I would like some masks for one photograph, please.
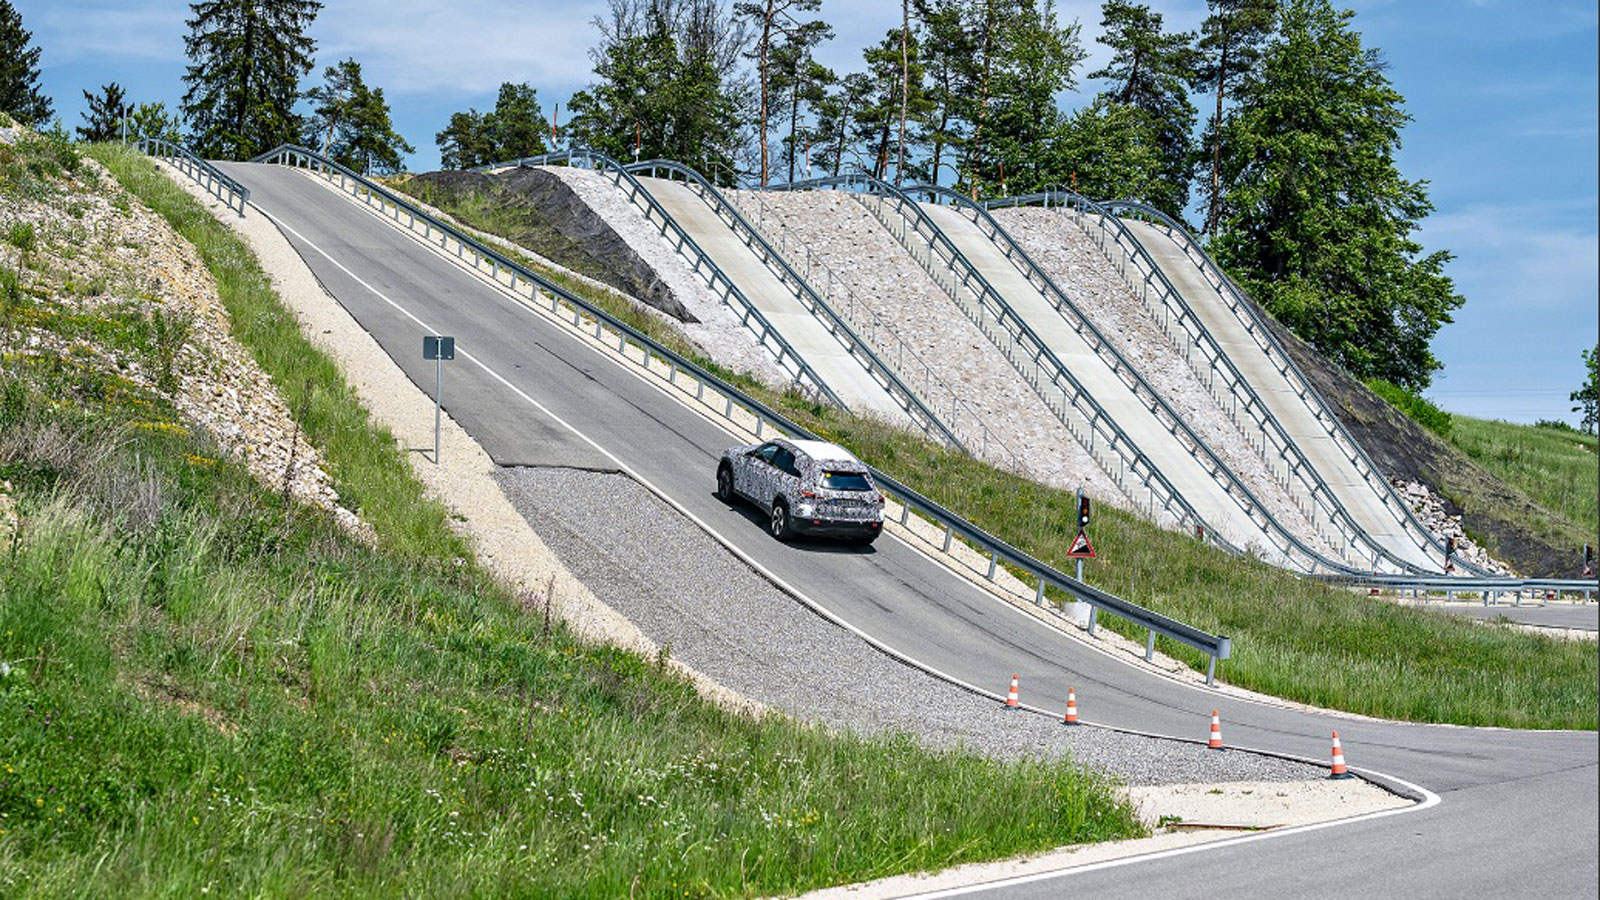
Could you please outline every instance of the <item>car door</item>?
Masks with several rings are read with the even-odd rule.
[[[772,461],[779,449],[778,445],[769,442],[751,451],[736,469],[736,489],[754,502],[763,506],[769,506],[773,497],[773,486],[777,473]]]
[[[800,461],[794,451],[780,445],[774,455],[771,465],[773,473],[771,491],[765,502],[769,505],[780,494],[786,497],[792,505],[800,495]]]

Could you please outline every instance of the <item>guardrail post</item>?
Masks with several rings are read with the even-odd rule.
[[[1087,632],[1091,637],[1095,634],[1097,623],[1097,617],[1098,607],[1091,604],[1088,616]]]
[[[1155,646],[1156,632],[1152,629],[1147,630],[1147,638],[1144,657],[1147,662],[1152,661]]]

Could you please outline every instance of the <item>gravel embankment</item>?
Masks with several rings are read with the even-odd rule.
[[[953,418],[970,450],[997,465],[1016,469],[1041,482],[1067,488],[1083,487],[1090,496],[1129,509],[1137,507],[1044,405],[1003,354],[982,334],[870,213],[848,193],[831,191],[762,192],[728,192],[743,212],[801,273],[809,271],[808,281],[916,391],[942,415],[947,415],[952,394],[963,404]],[[986,428],[990,437],[988,449],[979,435]],[[933,369],[931,380],[924,382],[924,365]]]
[[[626,476],[555,469],[501,469],[494,476],[514,506],[576,578],[678,660],[737,693],[809,721],[863,733],[909,733],[931,747],[962,747],[998,758],[1054,758],[1068,753],[1077,761],[1137,785],[1242,781],[1294,781],[1325,777],[1325,769],[1246,753],[1216,753],[1198,745],[1131,735],[1093,727],[1063,728],[1054,717],[1007,714],[994,703],[895,661],[772,586],[730,553]]]
[[[1331,558],[1339,558],[1342,549],[1318,536],[1313,525],[1272,473],[1275,463],[1262,455],[1174,348],[1160,326],[1125,285],[1103,250],[1068,216],[1058,210],[1019,208],[994,211],[994,218],[1110,342],[1288,531]]]

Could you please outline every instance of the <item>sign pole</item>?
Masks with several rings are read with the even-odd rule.
[[[442,392],[442,361],[454,359],[454,337],[448,336],[428,335],[423,338],[423,360],[431,360],[436,362],[435,412],[434,446],[433,461],[437,467],[440,460],[440,443]]]

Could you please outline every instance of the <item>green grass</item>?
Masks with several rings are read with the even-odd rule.
[[[1372,392],[1421,425],[1436,434],[1448,439],[1452,430],[1453,416],[1422,397],[1390,382],[1373,378],[1363,382]]]
[[[1600,529],[1600,462],[1597,458],[1597,436],[1564,428],[1522,425],[1455,415],[1449,441],[1497,477],[1521,489],[1542,506],[1561,515],[1593,535]]]
[[[306,429],[380,533],[377,548],[348,539],[326,516],[284,504],[199,436],[173,424],[159,393],[131,391],[81,403],[73,384],[37,379],[32,369],[6,369],[0,476],[12,482],[21,525],[0,544],[0,802],[0,894],[7,896],[531,896],[656,897],[769,895],[1142,832],[1107,784],[1066,762],[1002,764],[963,752],[932,753],[903,738],[865,739],[831,734],[776,715],[757,720],[709,705],[654,660],[578,641],[562,626],[547,627],[540,597],[511,597],[479,567],[417,483],[391,440],[363,417],[337,371],[299,336],[247,253],[193,201],[119,148],[94,148],[140,196],[194,239],[225,290],[237,334],[288,393],[310,382]]]

